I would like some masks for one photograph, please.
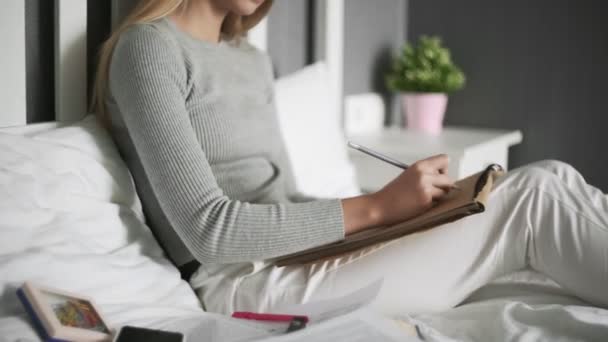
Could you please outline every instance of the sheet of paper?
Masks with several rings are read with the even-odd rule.
[[[338,342],[342,341],[349,342],[385,341],[390,342],[406,342],[423,341],[416,335],[415,330],[403,328],[401,324],[366,309],[360,309],[345,315],[326,320],[317,324],[313,324],[301,330],[279,336],[257,340],[259,342],[302,342],[306,341],[327,342]]]
[[[213,341],[256,341],[281,342],[318,341],[336,342],[345,341],[349,342],[368,341],[399,341],[403,342],[420,341],[417,337],[415,327],[408,326],[375,313],[367,307],[377,296],[382,286],[382,279],[378,279],[366,286],[349,294],[334,299],[303,304],[286,306],[273,310],[273,312],[308,316],[310,320],[306,328],[292,333],[285,333],[288,323],[271,323],[258,321],[235,319],[219,315],[209,314],[209,319],[203,321],[188,329],[186,342]]]
[[[256,321],[240,320],[217,314],[207,313],[189,318],[181,317],[168,318],[164,321],[149,327],[169,331],[182,332],[185,338],[185,342],[231,342],[250,341],[256,339],[260,339],[284,333],[286,329],[286,325],[276,326],[274,330],[271,325],[264,324]]]
[[[313,302],[297,305],[292,305],[280,307],[275,310],[278,313],[285,313],[297,315],[307,315],[312,323],[321,321],[352,312],[369,304],[376,298],[382,286],[383,279],[381,278],[366,286],[347,295],[333,299]]]

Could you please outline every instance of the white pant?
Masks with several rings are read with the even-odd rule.
[[[203,267],[194,275],[191,282],[207,310],[228,314],[235,310],[270,311],[280,304],[293,304],[339,296],[360,288],[379,278],[384,278],[383,286],[373,306],[387,314],[440,311],[455,306],[477,289],[499,276],[519,270],[528,266],[552,278],[573,294],[595,305],[608,307],[608,197],[597,189],[587,184],[578,172],[565,163],[544,160],[510,172],[499,181],[491,196],[485,212],[424,232],[408,236],[383,245],[369,248],[335,259],[309,265],[278,268],[264,263],[254,263],[225,266]]]

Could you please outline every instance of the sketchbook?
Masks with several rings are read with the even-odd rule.
[[[456,182],[459,190],[451,191],[426,212],[409,220],[387,227],[380,227],[366,230],[347,236],[344,240],[280,257],[274,260],[277,266],[312,263],[323,259],[332,258],[366,247],[391,240],[461,219],[461,218],[483,212],[496,179],[504,173],[502,167],[496,164],[492,164],[482,171]]]

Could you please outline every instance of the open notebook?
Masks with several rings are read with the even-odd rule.
[[[483,212],[496,178],[503,173],[502,168],[496,164],[492,164],[483,171],[455,182],[460,189],[451,191],[427,212],[404,222],[388,227],[382,227],[366,230],[350,235],[341,241],[277,258],[274,263],[278,266],[283,266],[308,263],[345,254],[375,244],[398,238],[460,219],[467,216]]]

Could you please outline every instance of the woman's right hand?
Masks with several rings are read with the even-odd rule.
[[[398,223],[418,215],[429,209],[432,205],[433,201],[445,195],[453,185],[453,182],[447,174],[449,160],[446,155],[438,155],[417,162],[403,172],[396,178],[376,193],[343,200],[344,217],[346,234],[353,233],[371,227]]]
[[[447,174],[449,159],[446,155],[438,155],[417,162],[403,172],[396,178],[379,191],[373,194],[374,199],[379,212],[379,216],[382,220],[381,225],[385,225],[397,223],[408,219],[418,215],[429,209],[432,205],[433,201],[445,195],[454,184]]]

